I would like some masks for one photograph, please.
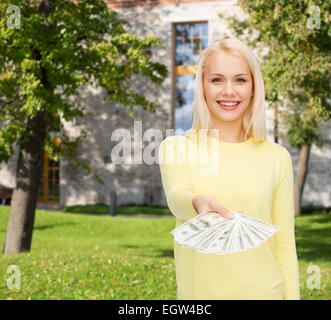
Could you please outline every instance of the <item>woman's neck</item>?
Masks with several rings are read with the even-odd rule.
[[[238,127],[231,125],[229,126],[225,125],[221,127],[223,128],[211,128],[207,134],[222,141],[232,143],[237,143],[244,142],[245,140],[245,132],[242,126]]]

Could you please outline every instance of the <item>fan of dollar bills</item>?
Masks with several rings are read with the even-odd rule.
[[[177,227],[170,232],[174,237],[175,241],[185,247],[197,249],[198,252],[205,253],[228,254],[242,251],[256,247],[265,241],[281,228],[279,227],[251,217],[246,214],[232,211],[235,216],[231,219],[225,218],[215,212],[209,212],[200,214]]]

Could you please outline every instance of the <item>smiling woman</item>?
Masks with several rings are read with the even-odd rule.
[[[200,214],[208,212],[215,212],[228,219],[233,218],[233,211],[245,213],[251,217],[276,225],[281,229],[261,246],[237,253],[220,255],[201,253],[192,248],[185,247],[174,241],[174,253],[176,272],[178,299],[253,299],[264,300],[287,299],[300,299],[298,265],[294,232],[293,173],[290,154],[283,146],[265,140],[265,119],[263,79],[257,60],[251,50],[243,43],[235,39],[226,39],[213,41],[201,54],[197,70],[193,118],[192,128],[183,136],[169,136],[159,145],[159,159],[162,182],[170,210],[176,218],[176,227]],[[206,163],[216,169],[207,172],[203,170]],[[202,163],[196,163],[195,159],[208,158]],[[160,161],[160,159],[178,159],[181,161]],[[206,239],[200,238],[196,241],[202,241]],[[206,150],[214,151],[209,154]]]
[[[253,136],[254,142],[263,142],[266,135],[264,102],[264,87],[262,75],[257,61],[249,48],[236,39],[226,39],[223,41],[215,41],[210,44],[207,50],[204,50],[200,57],[198,67],[196,78],[196,86],[192,126],[193,129],[203,128],[207,129],[210,136],[215,136],[215,131],[220,139],[225,142],[242,142]]]

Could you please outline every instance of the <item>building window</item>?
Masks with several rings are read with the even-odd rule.
[[[60,203],[60,161],[56,161],[48,158],[46,153],[44,150],[44,157],[43,168],[41,178],[41,184],[38,190],[38,203],[43,204],[56,204]]]
[[[111,157],[109,156],[104,156],[104,164],[107,164],[111,163]]]
[[[196,22],[194,23],[182,23],[174,24],[174,46],[175,66],[173,84],[173,119],[174,129],[186,131],[191,128],[192,120],[196,70],[200,54],[208,45],[208,22]]]

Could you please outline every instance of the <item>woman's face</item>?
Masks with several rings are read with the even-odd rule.
[[[243,58],[225,53],[224,51],[219,51],[221,52],[214,53],[207,59],[203,77],[203,87],[206,100],[213,119],[213,123],[217,126],[221,126],[223,122],[236,121],[242,122],[243,116],[245,111],[249,105],[251,97],[253,94],[253,80],[251,76],[250,67]]]

